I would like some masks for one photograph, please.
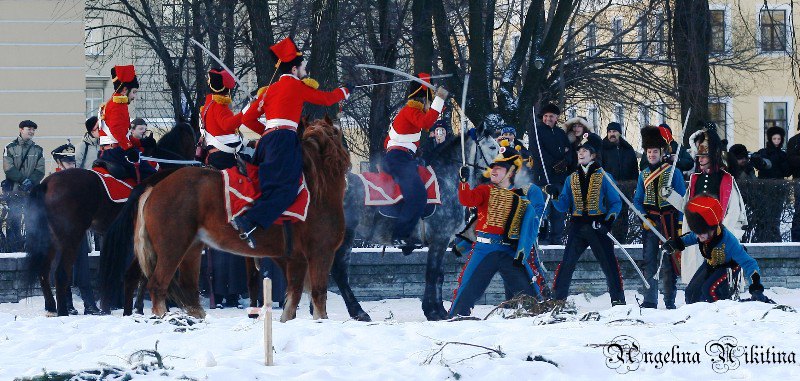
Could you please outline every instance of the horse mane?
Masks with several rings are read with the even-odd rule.
[[[305,128],[302,139],[303,155],[303,165],[313,200],[317,203],[323,199],[322,195],[331,194],[335,191],[341,192],[345,188],[341,185],[345,180],[345,176],[350,168],[349,156],[342,143],[343,138],[342,133],[339,129],[333,126],[331,121],[327,118],[310,122]],[[342,189],[335,189],[338,185]]]
[[[194,152],[194,144],[197,141],[195,132],[193,128],[190,124],[183,121],[180,121],[171,129],[162,136],[158,141],[156,147],[156,154],[160,151],[170,153],[172,153],[169,158],[175,154],[181,155],[183,159],[190,159]],[[192,137],[192,144],[191,149],[187,149],[188,145],[185,140],[188,136]]]

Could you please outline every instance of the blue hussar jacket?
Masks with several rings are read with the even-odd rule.
[[[670,172],[675,168],[671,165],[665,165],[655,170],[662,173],[645,188],[644,182],[653,172],[649,167],[645,167],[639,175],[636,189],[633,200],[634,205],[640,213],[645,214],[647,209],[652,210],[661,210],[673,206],[663,199],[660,193],[660,189],[667,187],[665,183],[669,180]],[[684,196],[686,189],[682,173],[678,170],[673,176],[671,184],[669,186],[682,196]],[[682,216],[682,211],[679,210],[679,221]]]
[[[747,281],[752,284],[751,276],[755,273],[760,271],[758,264],[745,250],[737,238],[726,228],[722,225],[722,232],[721,239],[712,240],[710,249],[701,244],[700,251],[709,266],[718,267],[727,263],[733,261],[740,266]],[[686,247],[700,243],[695,233],[691,232],[680,237]]]
[[[595,169],[589,176],[589,182],[586,200],[584,200],[580,185],[579,174],[583,169],[579,168],[568,177],[558,198],[553,201],[553,205],[559,212],[568,212],[575,216],[597,216],[606,215],[605,219],[608,220],[617,216],[621,210],[622,203],[620,197],[609,183],[609,181],[614,181],[612,176],[593,163],[590,168],[594,167]],[[584,213],[584,203],[587,207]]]
[[[520,238],[517,245],[517,253],[521,252],[525,261],[538,237],[539,228],[544,209],[544,201],[543,192],[536,185],[532,185],[528,190],[526,196],[530,203],[527,207],[522,223]]]

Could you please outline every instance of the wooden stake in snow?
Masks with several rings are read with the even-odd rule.
[[[272,326],[272,299],[271,295],[272,283],[270,278],[265,278],[263,281],[263,293],[264,291],[263,299],[264,303],[262,308],[264,309],[264,337],[265,359],[265,366],[273,366]]]

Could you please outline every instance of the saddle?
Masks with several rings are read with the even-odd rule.
[[[105,160],[98,159],[93,164],[91,171],[99,176],[109,198],[111,200],[116,203],[122,203],[126,202],[132,190],[136,185],[136,180],[127,176],[127,170],[119,165]]]
[[[399,186],[390,175],[384,172],[363,172],[357,175],[361,182],[364,188],[364,205],[377,207],[378,212],[382,215],[389,218],[398,218],[400,210],[403,200],[403,196]],[[436,205],[441,205],[441,196],[437,176],[431,167],[418,166],[418,172],[422,180],[426,190],[427,200],[422,219],[429,217],[435,213]]]
[[[92,168],[103,168],[109,174],[115,178],[121,180],[125,180],[133,177],[128,173],[128,169],[117,163],[103,159],[104,158],[97,158],[92,164]]]
[[[244,164],[244,174],[242,174],[242,168],[238,166],[222,170],[224,193],[228,223],[235,217],[247,211],[261,194],[258,178],[258,166],[240,160],[239,164]],[[301,176],[297,196],[295,200],[289,207],[274,223],[281,224],[285,222],[294,223],[306,220],[310,203],[310,193],[306,183],[305,176]]]

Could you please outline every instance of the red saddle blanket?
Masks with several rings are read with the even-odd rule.
[[[244,176],[234,167],[222,171],[224,186],[224,195],[228,221],[243,213],[251,207],[253,203],[261,194],[258,179],[258,166],[248,164],[247,167],[248,176]],[[279,224],[285,221],[293,222],[305,221],[307,217],[308,208],[310,204],[310,193],[306,184],[305,177],[302,176],[300,182],[296,199],[292,204],[275,223]]]
[[[97,174],[100,178],[110,199],[116,203],[122,203],[126,202],[133,188],[136,184],[136,182],[133,178],[121,180],[111,176],[105,168],[101,167],[95,167],[91,170]]]
[[[364,203],[368,206],[377,206],[394,205],[401,201],[403,197],[399,186],[390,175],[383,172],[376,173],[368,172],[364,172],[358,175],[365,189],[365,198]],[[418,166],[418,172],[422,180],[426,190],[427,196],[427,204],[441,204],[441,198],[438,180],[435,173],[431,167]]]

